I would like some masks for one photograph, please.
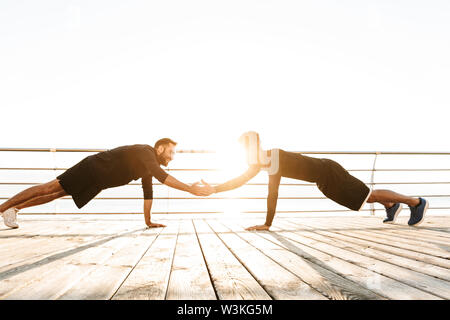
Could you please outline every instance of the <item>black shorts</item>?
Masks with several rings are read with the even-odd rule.
[[[364,183],[350,174],[341,165],[334,161],[329,159],[322,159],[324,162],[324,170],[322,176],[321,181],[317,182],[317,186],[322,192],[326,196],[332,200],[354,211],[359,211],[366,202],[371,192],[370,188]]]
[[[89,163],[89,157],[87,157],[57,177],[62,187],[67,194],[71,195],[74,201],[78,208],[81,208],[85,205],[97,195],[102,189],[98,187],[93,177]]]

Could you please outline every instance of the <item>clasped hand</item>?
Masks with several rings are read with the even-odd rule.
[[[215,192],[215,188],[210,185],[203,180],[201,180],[202,186],[198,185],[200,184],[200,182],[196,182],[190,185],[190,187],[189,192],[197,196],[208,196]]]

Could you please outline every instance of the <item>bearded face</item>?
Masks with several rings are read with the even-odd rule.
[[[157,158],[160,165],[167,166],[169,162],[173,160],[175,152],[175,146],[172,144],[166,144],[168,145],[159,146],[157,152]]]

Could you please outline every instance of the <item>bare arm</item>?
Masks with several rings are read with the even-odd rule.
[[[222,192],[238,188],[246,183],[260,172],[260,167],[256,165],[253,165],[243,174],[240,176],[217,186],[213,187],[214,193]]]
[[[165,227],[165,225],[161,224],[152,223],[151,220],[151,215],[152,199],[144,199],[144,216],[146,225],[150,228],[161,227]]]
[[[169,174],[166,179],[165,179],[163,183],[168,186],[179,190],[191,193],[198,196],[203,196],[208,195],[204,187],[201,187],[197,186],[197,183],[190,185],[188,185],[178,180]]]
[[[256,225],[245,229],[249,231],[256,230],[269,230],[275,215],[277,203],[279,186],[281,178],[281,175],[269,175],[268,195],[267,200],[267,209],[266,220],[263,225]]]
[[[265,225],[270,227],[274,218],[276,210],[278,195],[279,186],[281,178],[281,176],[279,175],[270,175],[269,178],[268,194],[267,203],[267,213],[266,218]]]
[[[182,191],[189,192],[190,192],[189,189],[190,187],[186,184],[183,183],[172,176],[170,175],[169,174],[163,183],[168,186]]]

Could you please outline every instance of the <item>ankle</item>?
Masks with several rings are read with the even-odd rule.
[[[418,199],[414,199],[414,201],[409,205],[412,207],[416,207],[420,205],[421,201],[419,198]]]

